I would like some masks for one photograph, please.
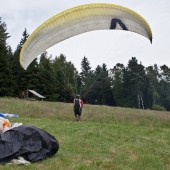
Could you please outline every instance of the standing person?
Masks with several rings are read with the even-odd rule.
[[[82,100],[81,101],[80,96],[78,93],[75,98],[73,104],[74,102],[73,108],[75,116],[77,121],[80,121],[81,119],[82,108],[84,104]]]

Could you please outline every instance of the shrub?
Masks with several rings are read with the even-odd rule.
[[[154,110],[162,111],[166,111],[165,107],[158,105],[152,105],[151,109]]]

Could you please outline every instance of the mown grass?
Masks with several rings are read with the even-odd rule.
[[[40,101],[31,101],[8,98],[0,98],[0,112],[12,113],[16,113],[21,117],[17,118],[9,118],[13,122],[20,122],[26,125],[33,125],[45,130],[54,136],[59,141],[60,147],[59,151],[51,158],[41,161],[33,163],[29,166],[9,165],[0,165],[0,169],[8,170],[13,169],[19,170],[22,169],[30,170],[34,169],[39,170],[88,170],[108,169],[113,170],[170,170],[170,112],[162,112],[146,110],[100,106],[85,105],[83,110],[82,121],[78,123],[74,119],[72,108],[72,104],[61,103]]]

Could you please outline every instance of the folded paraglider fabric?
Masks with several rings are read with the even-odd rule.
[[[21,125],[21,126],[11,129],[0,135],[0,163],[7,163],[14,159],[19,158],[17,157],[21,156],[26,160],[32,162],[33,162],[45,159],[54,155],[59,149],[59,144],[57,140],[51,135],[43,130],[33,126],[27,126]]]

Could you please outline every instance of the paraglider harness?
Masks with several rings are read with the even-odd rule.
[[[74,102],[74,107],[77,109],[81,108],[80,107],[80,99],[78,98],[76,98]]]
[[[80,97],[79,95],[76,95],[76,98],[74,100],[74,106],[73,108],[75,115],[79,114],[77,115],[81,115],[82,107]]]

